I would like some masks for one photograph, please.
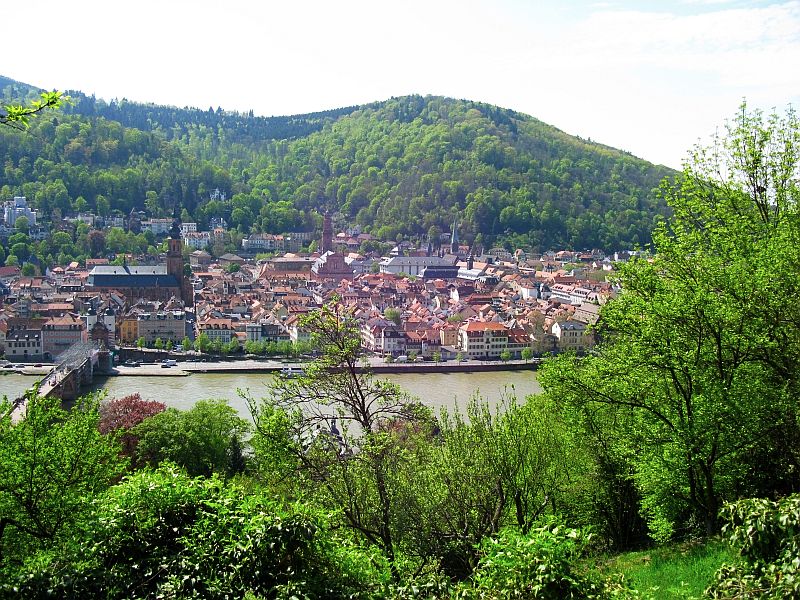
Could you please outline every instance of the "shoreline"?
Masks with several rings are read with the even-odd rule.
[[[279,373],[286,369],[302,370],[309,362],[295,362],[263,361],[246,359],[235,361],[187,362],[178,360],[175,366],[165,368],[158,364],[143,364],[137,367],[118,365],[109,373],[97,373],[98,376],[158,376],[181,377],[199,373]],[[536,370],[539,361],[512,360],[507,362],[466,360],[461,362],[453,361],[434,363],[423,362],[407,363],[386,363],[379,359],[371,359],[369,368],[375,375],[412,373],[416,374],[433,373],[472,373],[506,371]]]

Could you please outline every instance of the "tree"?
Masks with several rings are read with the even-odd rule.
[[[525,535],[545,511],[569,510],[571,504],[568,491],[577,475],[585,469],[582,455],[551,402],[541,397],[532,397],[524,404],[518,405],[515,398],[509,396],[493,410],[478,398],[471,399],[465,414],[443,412],[435,439],[416,438],[410,446],[413,457],[402,465],[400,503],[403,507],[400,526],[408,552],[424,561],[435,558],[446,575],[455,579],[464,579],[470,575],[478,560],[477,548],[487,537],[494,536],[504,527],[511,527]]]
[[[504,362],[508,362],[511,358],[511,354],[509,350],[505,349],[500,353],[500,360]]]
[[[223,400],[201,400],[186,412],[170,408],[149,418],[130,430],[132,434],[138,436],[137,460],[154,464],[169,460],[181,466],[192,476],[210,476],[213,472],[228,475],[236,474],[228,467],[233,464],[241,464],[241,454],[245,444],[244,437],[249,429],[248,423],[239,417],[236,411]],[[240,456],[233,456],[234,450]]]
[[[397,532],[392,523],[398,507],[393,503],[392,474],[403,450],[397,433],[424,421],[426,412],[418,403],[413,403],[398,386],[372,377],[362,359],[359,322],[343,305],[333,303],[309,314],[303,321],[303,327],[310,331],[313,346],[321,350],[321,356],[306,368],[304,375],[296,378],[277,378],[271,389],[271,396],[258,403],[248,400],[258,435],[293,458],[298,473],[322,486],[323,500],[339,510],[350,527],[384,552],[397,579]],[[286,415],[282,421],[288,424],[276,432],[273,427],[276,413]]]
[[[119,447],[114,440],[101,435],[98,429],[98,396],[83,397],[71,411],[63,410],[59,399],[38,397],[35,389],[27,392],[24,398],[24,413],[18,422],[12,422],[10,402],[0,403],[0,514],[0,566],[7,560],[22,560],[30,549],[50,546],[66,530],[78,522],[89,506],[88,499],[106,489],[122,471],[123,463],[118,457]]]
[[[212,344],[211,340],[207,334],[204,332],[194,340],[194,347],[195,351],[206,353],[211,350]]]
[[[29,127],[30,118],[44,111],[57,108],[70,99],[60,92],[56,91],[50,92],[42,92],[39,100],[34,101],[27,105],[21,104],[17,104],[5,105],[0,113],[0,125],[9,126],[18,129],[23,130]]]
[[[16,219],[14,223],[14,229],[19,232],[28,235],[30,228],[30,222],[28,218],[23,215],[19,215]]]
[[[398,309],[393,307],[385,308],[384,314],[384,318],[392,322],[396,325],[401,325],[401,313]]]
[[[723,502],[742,494],[790,491],[797,485],[784,474],[798,467],[797,385],[800,362],[800,284],[793,275],[800,264],[800,248],[794,241],[800,233],[797,201],[800,127],[794,114],[766,119],[744,108],[710,149],[697,149],[678,183],[665,185],[663,190],[674,216],[654,230],[655,259],[635,261],[621,267],[619,281],[624,292],[601,312],[603,342],[594,355],[581,360],[564,356],[543,370],[541,377],[546,389],[577,409],[587,423],[616,422],[612,453],[628,461],[654,536],[666,539],[679,523],[697,522],[710,534],[719,529],[718,514]]]
[[[136,346],[139,348],[145,348],[147,344],[146,345],[146,341],[144,337],[140,336],[136,341]]]
[[[133,456],[139,439],[130,433],[131,429],[146,419],[164,411],[167,407],[164,403],[142,399],[138,392],[119,399],[104,402],[100,405],[98,429],[103,434],[114,434],[119,436],[123,451],[129,457]]]
[[[521,353],[521,357],[526,363],[532,359],[533,357],[533,350],[529,347],[527,347],[522,349]]]
[[[89,251],[93,257],[100,257],[105,253],[106,241],[105,234],[100,230],[93,230],[88,233]]]
[[[164,348],[164,344],[163,340],[159,337],[157,337],[154,342],[154,343],[153,347],[158,350],[162,350]]]

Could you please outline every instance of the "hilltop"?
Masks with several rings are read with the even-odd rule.
[[[56,217],[84,210],[126,213],[136,207],[155,217],[177,213],[203,226],[218,215],[242,233],[310,230],[318,226],[312,211],[331,210],[343,225],[353,225],[384,239],[433,237],[458,223],[460,238],[472,244],[545,249],[556,247],[613,249],[649,243],[654,220],[668,211],[655,190],[662,179],[675,173],[616,149],[569,135],[528,115],[482,103],[441,97],[406,96],[366,105],[284,117],[261,117],[216,109],[178,108],[116,100],[108,102],[71,90],[72,105],[35,122],[27,136],[14,131],[0,131],[0,159],[5,166],[0,182],[3,198],[24,194],[45,217]],[[0,94],[6,102],[36,91],[33,87],[0,77]],[[210,200],[211,190],[222,189],[227,200]]]

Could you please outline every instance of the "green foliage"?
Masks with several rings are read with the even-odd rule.
[[[394,323],[399,326],[401,323],[401,313],[398,308],[388,307],[384,312],[384,318]]]
[[[156,464],[166,461],[173,462],[183,467],[192,476],[201,475],[208,476],[214,473],[232,475],[241,471],[243,449],[245,445],[244,438],[249,429],[248,423],[239,417],[236,411],[223,400],[201,400],[186,412],[171,408],[145,420],[129,431],[139,438],[137,457],[139,461]]]
[[[731,544],[739,550],[742,560],[739,564],[723,565],[717,573],[715,581],[706,594],[713,598],[769,598],[780,599],[800,596],[800,495],[793,495],[775,502],[764,499],[742,500],[724,507],[721,515],[727,521],[723,531],[728,533]]]
[[[197,336],[194,342],[194,350],[200,352],[205,352],[203,353],[210,352],[212,344],[211,340],[207,334],[204,332]]]
[[[435,441],[418,435],[408,447],[410,458],[399,467],[402,511],[397,516],[397,529],[403,533],[409,553],[426,560],[435,559],[443,573],[455,579],[463,579],[471,573],[477,561],[476,549],[483,539],[508,526],[526,533],[544,512],[569,508],[573,480],[581,469],[581,457],[550,403],[532,396],[525,405],[517,405],[513,397],[504,401],[493,412],[487,404],[475,399],[470,401],[466,415],[444,413],[438,425],[438,436]]]
[[[12,422],[9,403],[0,403],[0,523],[0,569],[11,561],[20,561],[29,551],[51,546],[82,520],[88,503],[94,494],[101,493],[122,470],[123,463],[118,457],[120,446],[112,439],[100,434],[98,427],[98,413],[99,399],[95,396],[83,397],[71,411],[64,410],[57,398],[40,398],[33,390],[25,394],[25,408],[18,423]]]
[[[369,567],[369,558],[342,540],[335,540],[325,528],[324,518],[301,505],[285,506],[258,489],[244,489],[223,483],[218,479],[193,479],[167,466],[154,472],[144,471],[135,474],[92,503],[93,513],[85,536],[70,539],[61,553],[44,554],[32,559],[15,580],[16,593],[27,598],[153,598],[157,597],[222,599],[243,597],[248,592],[264,598],[337,598],[366,597],[366,591],[381,581],[381,575]]]
[[[664,205],[652,190],[668,171],[609,148],[574,138],[527,116],[483,104],[442,98],[413,96],[317,115],[265,120],[250,116],[210,113],[121,102],[106,103],[77,94],[75,103],[56,119],[31,121],[32,137],[0,131],[0,157],[8,185],[28,197],[45,221],[84,208],[101,214],[145,209],[151,217],[171,214],[175,204],[203,228],[213,216],[225,217],[236,237],[254,230],[276,233],[313,230],[316,224],[311,212],[323,198],[345,218],[385,240],[417,238],[449,229],[458,216],[461,239],[488,244],[498,241],[506,245],[597,247],[613,248],[647,243],[655,215],[665,214]],[[274,128],[289,134],[279,139],[253,133]],[[215,188],[228,193],[226,200],[208,198]],[[137,234],[125,237],[127,251],[132,251]],[[90,254],[85,240],[81,240],[80,254]]]
[[[526,535],[512,529],[503,529],[498,535],[485,539],[480,548],[481,558],[477,568],[470,581],[460,586],[455,594],[454,598],[491,598],[591,599],[626,597],[625,590],[620,584],[605,580],[596,573],[582,572],[577,563],[586,551],[590,537],[587,532],[567,527],[556,521],[532,528]]]
[[[291,464],[286,457],[293,456],[295,468],[301,481],[313,482],[309,490],[323,505],[335,510],[344,523],[365,540],[381,550],[390,564],[394,581],[399,579],[397,560],[398,549],[393,520],[398,510],[395,474],[404,454],[404,433],[413,430],[427,419],[427,411],[417,403],[412,402],[399,387],[387,381],[374,379],[362,361],[359,321],[340,304],[332,303],[307,315],[302,324],[311,335],[311,344],[321,351],[320,357],[306,366],[304,375],[290,378],[277,377],[271,388],[271,397],[250,404],[257,435],[266,439],[255,446],[280,454],[282,464]]]
[[[776,489],[791,490],[794,484],[786,474],[798,466],[798,424],[795,417],[800,355],[797,308],[800,303],[800,286],[794,274],[800,262],[797,210],[800,125],[791,112],[784,120],[748,113],[745,109],[710,150],[698,149],[679,185],[663,189],[675,214],[654,232],[656,255],[652,261],[635,260],[619,268],[619,282],[624,292],[602,309],[600,334],[605,341],[592,356],[581,359],[561,357],[540,372],[546,389],[578,412],[578,419],[598,442],[598,458],[624,479],[635,483],[654,538],[660,539],[696,532],[715,533],[719,528],[718,513],[724,501],[746,494],[771,493]]]
[[[57,91],[53,91],[51,92],[41,92],[39,100],[35,100],[26,105],[24,104],[11,104],[3,106],[4,112],[0,112],[0,125],[4,125],[23,130],[28,128],[30,123],[30,118],[44,111],[57,108],[70,99]]]

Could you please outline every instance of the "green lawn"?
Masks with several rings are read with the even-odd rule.
[[[647,551],[633,552],[610,557],[599,567],[606,573],[622,573],[630,586],[641,594],[642,598],[659,600],[676,598],[680,599],[701,598],[704,591],[712,582],[715,572],[723,562],[736,562],[737,554],[724,542],[717,539],[703,543],[673,545],[655,548]]]

